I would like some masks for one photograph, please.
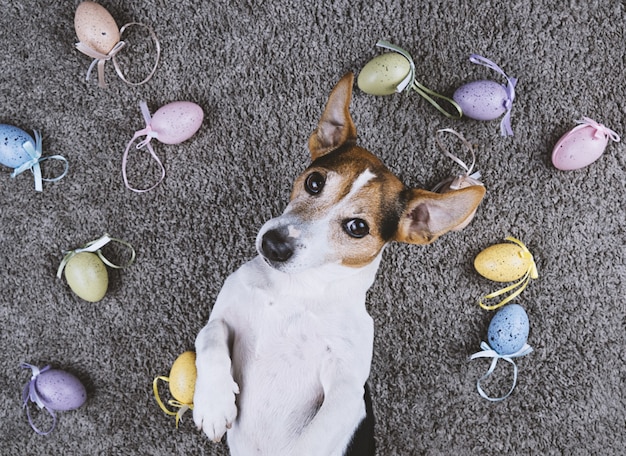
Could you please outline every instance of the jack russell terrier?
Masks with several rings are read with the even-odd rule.
[[[374,454],[373,418],[366,383],[369,375],[373,349],[374,327],[365,305],[366,293],[374,280],[385,245],[391,241],[426,244],[464,223],[479,205],[485,193],[484,186],[473,186],[443,194],[408,188],[371,153],[356,144],[356,130],[349,112],[354,77],[348,72],[331,92],[319,124],[308,142],[313,163],[296,179],[289,203],[283,214],[266,222],[255,239],[258,256],[242,266],[225,281],[206,326],[200,331],[195,342],[197,375],[193,414],[195,424],[217,443],[227,431],[227,442],[232,455],[249,456],[257,455],[334,456]]]

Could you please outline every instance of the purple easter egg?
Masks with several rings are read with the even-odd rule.
[[[156,111],[152,117],[151,124],[152,129],[156,134],[156,138],[161,142],[167,144],[178,144],[183,142],[191,137],[197,132],[201,125],[203,120],[203,111],[201,107],[195,103],[184,101],[178,101],[167,104]]]
[[[501,355],[510,355],[515,353],[521,349],[526,343],[529,332],[529,320],[524,308],[517,304],[508,304],[500,309],[493,317],[488,328],[488,342],[492,349]]]
[[[35,147],[35,141],[28,133],[17,127],[0,123],[0,164],[13,168],[17,168],[29,161],[32,157],[28,153],[24,147],[25,143],[30,142],[33,148]]]
[[[84,404],[87,398],[86,390],[78,378],[71,374],[65,371],[57,369],[51,369],[42,372],[35,378],[35,387],[38,397],[47,408],[56,411],[64,411],[77,409]]]
[[[468,83],[458,88],[453,95],[454,101],[459,104],[465,116],[476,120],[487,121],[496,119],[503,115],[507,109],[506,104],[508,99],[508,95],[505,86],[494,81],[486,80],[481,80]]]

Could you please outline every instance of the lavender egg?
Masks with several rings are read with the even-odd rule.
[[[488,328],[488,343],[492,349],[501,355],[510,355],[515,353],[521,349],[526,343],[529,332],[529,320],[524,308],[517,304],[508,304],[500,309],[493,317]]]
[[[65,371],[57,369],[50,369],[39,374],[35,380],[35,388],[40,399],[45,406],[50,409],[56,411],[65,411],[77,409],[84,404],[87,398],[86,390],[78,378],[71,374]]]
[[[28,133],[17,127],[0,123],[0,164],[13,168],[17,168],[30,160],[31,158],[23,146],[26,142],[30,142],[35,148],[35,141]]]
[[[454,101],[459,104],[465,116],[476,120],[487,121],[496,119],[503,115],[507,110],[506,105],[508,97],[505,86],[494,81],[485,80],[468,83],[458,88],[453,95]]]

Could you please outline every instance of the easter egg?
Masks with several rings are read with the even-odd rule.
[[[195,363],[196,356],[194,351],[186,351],[179,356],[172,365],[169,376],[169,384],[170,392],[174,398],[184,404],[192,404],[197,373]]]
[[[555,146],[551,157],[553,165],[560,170],[574,170],[582,168],[589,165],[599,159],[606,149],[610,137],[604,133],[597,134],[598,129],[591,125],[586,125],[581,128],[577,127],[570,131],[561,137]]]
[[[114,19],[108,11],[102,6],[94,2],[88,1],[84,1],[77,6],[74,22],[76,34],[80,42],[86,45],[96,51],[106,55],[111,51],[120,40],[120,35],[118,27]]]
[[[95,253],[87,252],[80,252],[71,257],[65,266],[64,273],[68,284],[75,294],[86,301],[93,302],[100,301],[104,296],[108,287],[108,275],[107,270],[103,262]]]
[[[468,83],[458,88],[453,95],[453,99],[458,103],[462,110],[464,115],[472,119],[485,121],[497,119],[504,114],[507,110],[506,104],[508,99],[508,95],[505,86],[494,81],[486,80],[481,80]]]
[[[160,142],[167,144],[178,144],[190,138],[197,132],[201,125],[203,120],[203,111],[201,107],[195,103],[184,101],[176,101],[168,104],[162,107],[155,112],[151,120],[151,127],[157,138]]]
[[[487,336],[490,347],[500,355],[509,355],[518,352],[526,343],[529,332],[529,320],[524,308],[517,304],[508,304],[497,311],[490,323]]]
[[[17,127],[0,123],[0,164],[13,168],[17,168],[29,161],[31,158],[23,145],[28,142],[35,148],[35,141],[28,133]]]
[[[57,369],[49,369],[38,374],[35,380],[35,387],[38,397],[47,408],[57,411],[66,411],[76,409],[85,403],[87,396],[85,388],[77,377],[65,371]]]
[[[519,279],[525,275],[533,263],[532,255],[516,244],[510,243],[502,243],[493,245],[485,249],[477,255],[474,261],[474,267],[479,274],[488,279],[498,282],[509,282]]]
[[[396,88],[409,74],[411,67],[409,61],[405,57],[398,53],[386,53],[378,56],[369,61],[362,69],[357,79],[357,84],[360,89],[365,92],[372,95],[390,95],[397,92]]]

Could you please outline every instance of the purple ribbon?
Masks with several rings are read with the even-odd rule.
[[[502,136],[513,136],[513,133],[510,122],[512,105],[515,98],[515,87],[517,83],[517,78],[509,77],[496,63],[477,54],[472,54],[469,59],[473,63],[485,66],[492,69],[502,75],[507,79],[507,85],[504,87],[507,95],[507,99],[504,104],[507,111],[501,122],[500,127]]]
[[[30,368],[33,374],[30,381],[25,387],[22,394],[23,407],[26,411],[29,423],[33,430],[40,435],[47,435],[53,431],[56,425],[57,418],[53,410],[48,407],[39,395],[36,388],[36,378],[42,373],[50,369],[49,364],[41,369],[33,365],[26,363],[21,364],[21,368]],[[29,401],[34,402],[39,408],[47,411],[53,419],[53,422],[48,431],[42,431],[36,427],[32,419],[28,405]]]

